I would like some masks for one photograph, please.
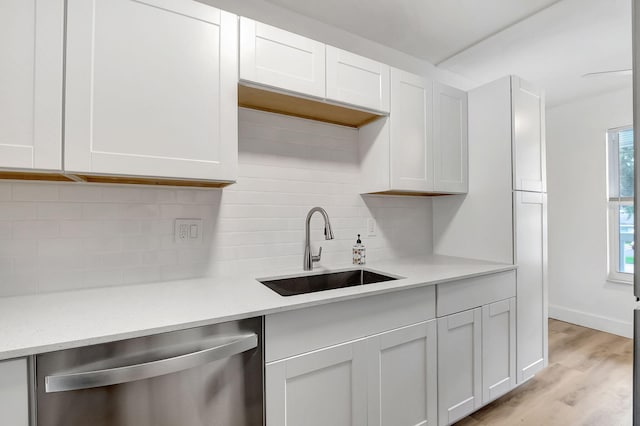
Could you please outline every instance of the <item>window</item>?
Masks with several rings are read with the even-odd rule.
[[[632,282],[634,270],[634,177],[633,129],[629,127],[610,129],[607,134],[608,154],[608,201],[609,207],[608,211],[609,231],[609,279],[615,281]]]

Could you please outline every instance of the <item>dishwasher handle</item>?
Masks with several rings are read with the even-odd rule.
[[[218,360],[233,356],[257,347],[259,339],[255,333],[251,333],[235,337],[221,345],[174,357],[143,363],[121,367],[83,372],[50,375],[45,377],[45,392],[49,393],[85,389],[119,384],[156,377],[193,368]]]

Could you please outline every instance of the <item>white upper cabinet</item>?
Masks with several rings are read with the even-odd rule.
[[[394,194],[445,194],[466,193],[468,184],[467,103],[466,93],[440,84],[423,77],[391,68],[391,87],[390,116],[360,127],[361,191],[367,193],[376,192]]]
[[[538,192],[546,192],[546,163],[545,136],[544,132],[545,124],[544,95],[539,90],[517,77],[511,77],[512,92],[513,154],[513,174],[514,178],[513,189],[518,190]]]
[[[0,79],[0,168],[61,170],[62,166],[62,103],[64,0],[1,0],[0,5],[0,54],[2,58]]]
[[[390,107],[389,66],[349,52],[330,46],[326,46],[326,97],[330,100],[353,105],[364,108],[388,113]]]
[[[321,98],[325,98],[325,44],[246,18],[240,17],[240,80],[260,84],[302,94]]]
[[[327,100],[333,103],[349,105],[359,109],[385,113],[389,113],[389,66],[293,33],[243,17],[240,17],[240,80],[245,83],[269,87],[305,97],[313,97],[323,101]],[[277,104],[269,107],[273,110],[277,110]]]
[[[435,192],[452,193],[466,193],[468,189],[468,110],[467,93],[445,85],[434,82],[434,118],[433,122],[434,136],[434,186]]]
[[[430,80],[393,68],[391,75],[392,96],[391,101],[390,132],[391,146],[389,151],[391,158],[391,189],[398,190],[433,191],[433,152],[432,111],[433,99],[432,84]]]
[[[68,0],[67,12],[65,171],[74,173],[106,174],[229,181],[235,180],[237,172],[237,16],[191,0]]]

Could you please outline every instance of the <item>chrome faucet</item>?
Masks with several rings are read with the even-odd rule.
[[[313,263],[320,261],[321,257],[322,247],[319,248],[319,251],[317,256],[311,254],[310,239],[310,222],[312,215],[316,212],[320,212],[324,219],[324,232],[326,240],[332,240],[334,237],[328,215],[324,209],[320,207],[313,207],[306,216],[305,237],[305,248],[303,268],[305,271],[309,271],[313,269]]]

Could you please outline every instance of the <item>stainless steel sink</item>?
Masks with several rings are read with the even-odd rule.
[[[283,296],[289,296],[341,288],[389,281],[398,279],[398,278],[363,269],[345,270],[344,271],[284,278],[273,279],[267,278],[257,280],[274,291]]]

